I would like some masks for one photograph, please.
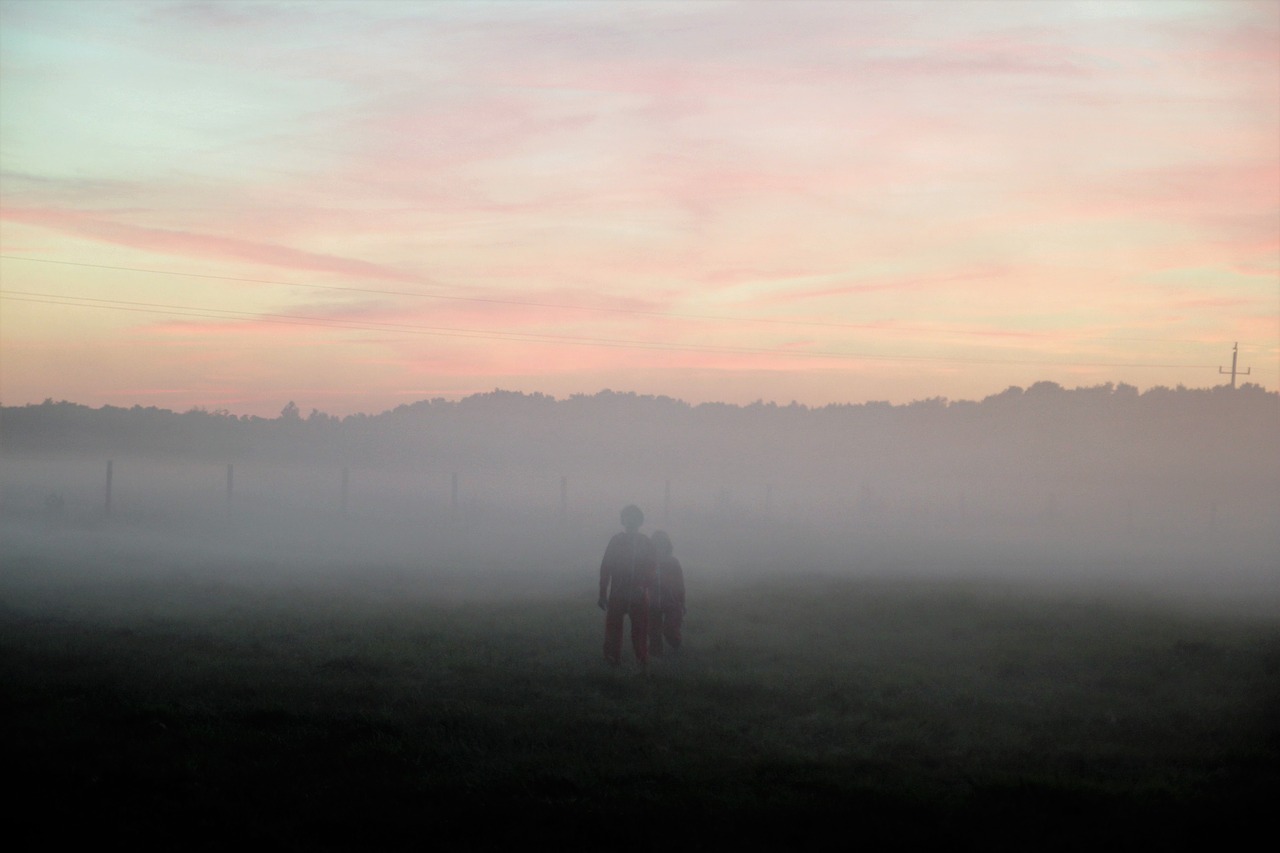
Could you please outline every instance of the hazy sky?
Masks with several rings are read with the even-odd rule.
[[[1070,387],[1108,381],[1202,387],[1220,383],[1235,340],[1255,382],[1280,385],[1280,2],[687,2],[20,2],[0,0],[0,403],[57,400],[276,414],[287,400],[339,414],[499,388],[564,395],[607,388],[728,402],[970,399],[1048,378]]]

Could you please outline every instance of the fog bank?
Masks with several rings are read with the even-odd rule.
[[[1275,440],[1280,396],[1253,386],[1204,390],[1103,387],[1071,390],[1044,382],[974,402],[925,401],[907,406],[690,406],[671,399],[607,393],[564,400],[500,392],[455,402],[427,401],[379,415],[341,419],[286,409],[278,419],[239,418],[218,413],[84,407],[54,403],[0,410],[1,549],[5,559],[94,567],[103,572],[160,571],[372,585],[375,580],[443,598],[577,594],[591,598],[594,572],[622,505],[636,502],[648,514],[645,530],[668,529],[696,594],[736,580],[821,574],[989,579],[1134,588],[1183,597],[1252,602],[1280,600],[1280,451]]]

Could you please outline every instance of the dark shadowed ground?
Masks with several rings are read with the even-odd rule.
[[[0,586],[0,736],[11,781],[9,829],[29,848],[90,839],[141,848],[219,849],[247,844],[293,849],[500,847],[559,841],[573,847],[648,848],[672,839],[677,849],[824,847],[836,843],[877,847],[978,846],[988,849],[1078,849],[1127,844],[1169,849],[1214,846],[1263,824],[1280,786],[1280,621],[1258,613],[1198,612],[1134,592],[1116,594],[989,580],[840,577],[793,569],[790,576],[694,588],[684,655],[657,663],[649,679],[598,662],[601,628],[589,574],[580,592],[550,582],[537,594],[466,596],[444,580],[476,567],[349,566],[342,572],[259,563],[220,565],[107,551],[94,558],[30,554],[10,547]]]

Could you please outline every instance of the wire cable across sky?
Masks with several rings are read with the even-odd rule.
[[[335,292],[525,307],[731,323],[754,323],[771,325],[873,331],[883,334],[904,333],[992,336],[992,330],[960,329],[905,325],[893,323],[847,323],[843,322],[661,311],[603,306],[592,306],[486,297],[464,296],[382,288],[330,285],[275,279],[240,277],[159,269],[46,259],[0,254],[0,260],[5,260],[146,274],[254,284],[261,284]],[[1197,339],[1121,337],[1084,335],[1079,338],[1085,340],[1122,342],[1218,344]],[[1044,336],[1031,331],[999,332],[1009,338],[1034,338]],[[1158,366],[1188,366],[1184,365],[1163,364]]]
[[[357,322],[304,315],[268,314],[191,306],[63,296],[56,294],[26,291],[0,292],[0,299],[34,303],[174,316],[308,326],[358,331],[385,332],[532,343],[705,353],[882,361],[1036,365],[1068,367],[1165,368],[1212,369],[1213,365],[1177,363],[1138,362],[1100,362],[1018,359],[1000,359],[947,356],[888,355],[862,352],[682,344],[610,338],[599,338],[452,327],[434,327],[409,324],[373,322]]]

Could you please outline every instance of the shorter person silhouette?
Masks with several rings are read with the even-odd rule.
[[[682,566],[673,554],[673,546],[668,534],[663,531],[655,531],[651,538],[656,557],[656,566],[653,584],[650,594],[649,636],[650,642],[649,650],[652,657],[663,655],[664,641],[676,652],[681,648],[683,619],[686,612],[686,594]]]

